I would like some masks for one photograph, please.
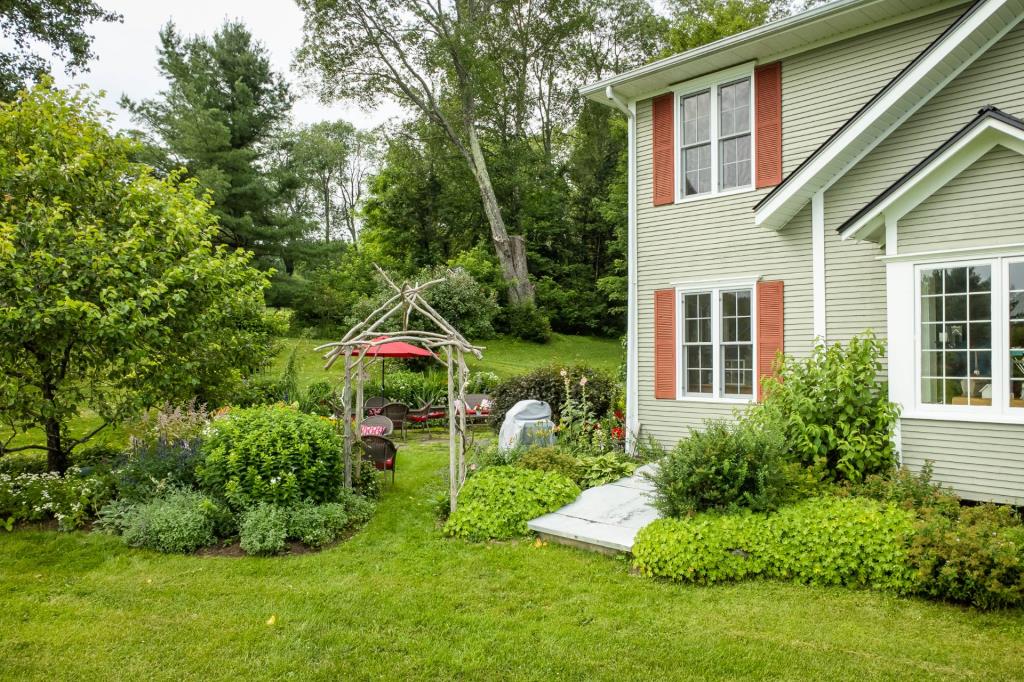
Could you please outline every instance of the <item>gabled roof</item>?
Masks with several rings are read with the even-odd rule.
[[[755,223],[779,230],[820,190],[832,184],[978,57],[1024,18],[1024,0],[977,0],[974,4],[789,175],[755,206]]]
[[[980,110],[974,118],[924,159],[865,206],[837,229],[844,238],[867,237],[884,227],[886,217],[900,218],[998,144],[1013,147],[1024,154],[1024,121],[989,105]]]
[[[767,57],[804,50],[828,40],[837,40],[857,32],[909,15],[942,10],[951,5],[951,1],[921,0],[835,0],[793,15],[583,86],[580,91],[584,96],[602,103],[608,103],[605,92],[610,85],[621,98],[637,99],[651,96],[675,84],[706,74],[751,61],[762,61]]]

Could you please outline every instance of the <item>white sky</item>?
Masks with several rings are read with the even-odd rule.
[[[99,0],[100,6],[124,15],[123,23],[93,24],[86,30],[95,37],[93,51],[97,58],[90,62],[89,70],[70,79],[63,71],[63,65],[54,60],[52,66],[58,85],[87,84],[92,91],[106,90],[105,107],[115,114],[114,128],[131,127],[130,116],[116,104],[123,93],[133,100],[155,96],[166,84],[156,71],[158,30],[172,18],[182,35],[211,34],[227,19],[241,19],[256,38],[268,48],[274,67],[288,77],[298,98],[293,109],[293,118],[300,123],[342,118],[361,128],[374,126],[401,112],[396,104],[385,105],[376,110],[364,110],[351,105],[335,104],[325,107],[313,96],[303,94],[298,87],[297,78],[290,69],[293,53],[300,46],[303,14],[291,0],[177,0],[167,3],[144,0]]]

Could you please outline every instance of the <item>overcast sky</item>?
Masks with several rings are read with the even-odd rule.
[[[116,104],[123,93],[135,100],[156,95],[166,84],[156,71],[158,31],[171,18],[182,34],[211,34],[227,19],[242,19],[257,39],[269,49],[274,67],[286,74],[300,97],[292,111],[296,122],[307,123],[327,119],[344,118],[359,127],[372,127],[401,112],[397,105],[386,106],[374,112],[349,105],[322,106],[316,98],[300,92],[290,68],[293,54],[301,42],[302,14],[292,0],[177,0],[167,3],[145,0],[99,0],[100,6],[124,15],[124,23],[94,24],[86,30],[94,36],[93,51],[98,57],[91,62],[89,71],[70,78],[63,73],[61,65],[54,63],[55,76],[59,84],[85,83],[93,90],[106,90],[105,106],[116,115],[115,128],[131,127],[130,117]]]

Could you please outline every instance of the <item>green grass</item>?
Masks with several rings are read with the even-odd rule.
[[[376,518],[351,540],[321,553],[268,559],[167,556],[123,547],[118,539],[97,535],[23,530],[0,534],[0,680],[113,679],[179,680],[184,679],[557,679],[580,680],[683,679],[1020,679],[1024,666],[1024,615],[1020,612],[989,613],[877,593],[760,582],[705,588],[656,582],[631,575],[625,561],[553,545],[537,546],[529,541],[477,545],[443,538],[435,522],[430,493],[447,458],[439,444],[407,446],[400,454],[397,487],[387,490]]]
[[[506,338],[492,339],[476,342],[484,347],[482,361],[470,357],[468,364],[472,370],[492,371],[502,378],[523,373],[535,368],[552,364],[564,365],[582,363],[616,374],[622,361],[622,347],[618,340],[593,337],[572,336],[555,334],[549,344],[539,344]],[[268,372],[273,376],[278,376],[282,372],[293,349],[296,351],[296,364],[301,387],[330,377],[338,378],[344,369],[339,362],[328,372],[323,369],[324,362],[321,353],[312,350],[319,345],[329,342],[329,339],[310,339],[288,338],[282,340],[282,348]]]

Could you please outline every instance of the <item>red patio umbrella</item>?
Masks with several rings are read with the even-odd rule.
[[[364,348],[363,353],[368,356],[380,357],[382,361],[381,368],[381,393],[383,398],[384,390],[385,372],[384,368],[385,358],[403,358],[436,357],[432,351],[401,341],[389,341],[386,335],[373,339],[373,344]]]

